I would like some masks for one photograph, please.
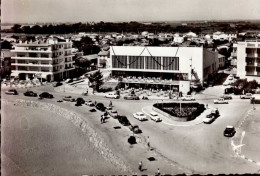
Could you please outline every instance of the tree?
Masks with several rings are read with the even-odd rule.
[[[97,91],[99,91],[100,86],[103,84],[103,76],[100,70],[99,70],[95,72],[91,74],[90,74],[88,78],[89,80],[94,86]]]
[[[14,24],[14,26],[10,29],[12,29],[14,33],[18,33],[22,32],[21,27],[22,26],[18,24]]]
[[[2,42],[1,45],[1,49],[12,49],[12,45],[8,40],[7,42],[6,40]]]

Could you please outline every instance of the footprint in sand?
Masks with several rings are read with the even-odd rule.
[[[26,118],[22,118],[21,121],[21,128],[26,130],[27,129],[29,128],[29,124],[27,119]]]

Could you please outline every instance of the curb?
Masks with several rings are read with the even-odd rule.
[[[197,125],[202,123],[202,121],[200,122],[189,124],[177,124],[164,122],[162,119],[162,123],[165,123],[163,124],[174,126],[185,127]],[[146,108],[144,107],[143,106],[142,111],[143,113],[149,116],[149,112],[148,114],[144,109]],[[188,123],[190,122],[186,122],[184,123]],[[166,118],[168,117],[163,116]],[[177,121],[176,123],[178,123]]]

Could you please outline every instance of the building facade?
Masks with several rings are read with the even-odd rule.
[[[42,78],[48,81],[61,80],[72,76],[74,69],[74,63],[73,58],[74,54],[72,54],[72,42],[67,39],[65,40],[53,37],[45,40],[46,41],[26,42],[17,44],[12,52],[16,55],[10,59],[12,59],[12,72],[11,76],[18,77],[21,79],[24,79],[36,77]]]
[[[218,54],[207,50],[202,47],[153,47],[131,46],[114,46],[110,47],[111,69],[112,76],[118,76],[123,77],[122,83],[127,85],[132,84],[135,86],[160,88],[164,88],[176,90],[186,93],[190,91],[190,87],[195,83],[202,84],[209,74],[213,73],[214,71],[218,69]]]
[[[254,79],[258,81],[259,83],[260,79],[260,42],[258,41],[246,41],[242,42],[238,42],[237,45],[237,52],[236,56],[237,60],[237,76],[239,76],[241,78],[247,78],[248,80],[252,80]]]

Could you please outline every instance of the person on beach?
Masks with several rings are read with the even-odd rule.
[[[147,145],[149,151],[150,149],[150,144],[149,135],[147,139]]]
[[[140,161],[139,164],[139,170],[142,171],[142,161]]]
[[[103,122],[103,115],[101,115],[101,125]]]
[[[158,167],[157,172],[157,176],[160,176],[160,169]]]

